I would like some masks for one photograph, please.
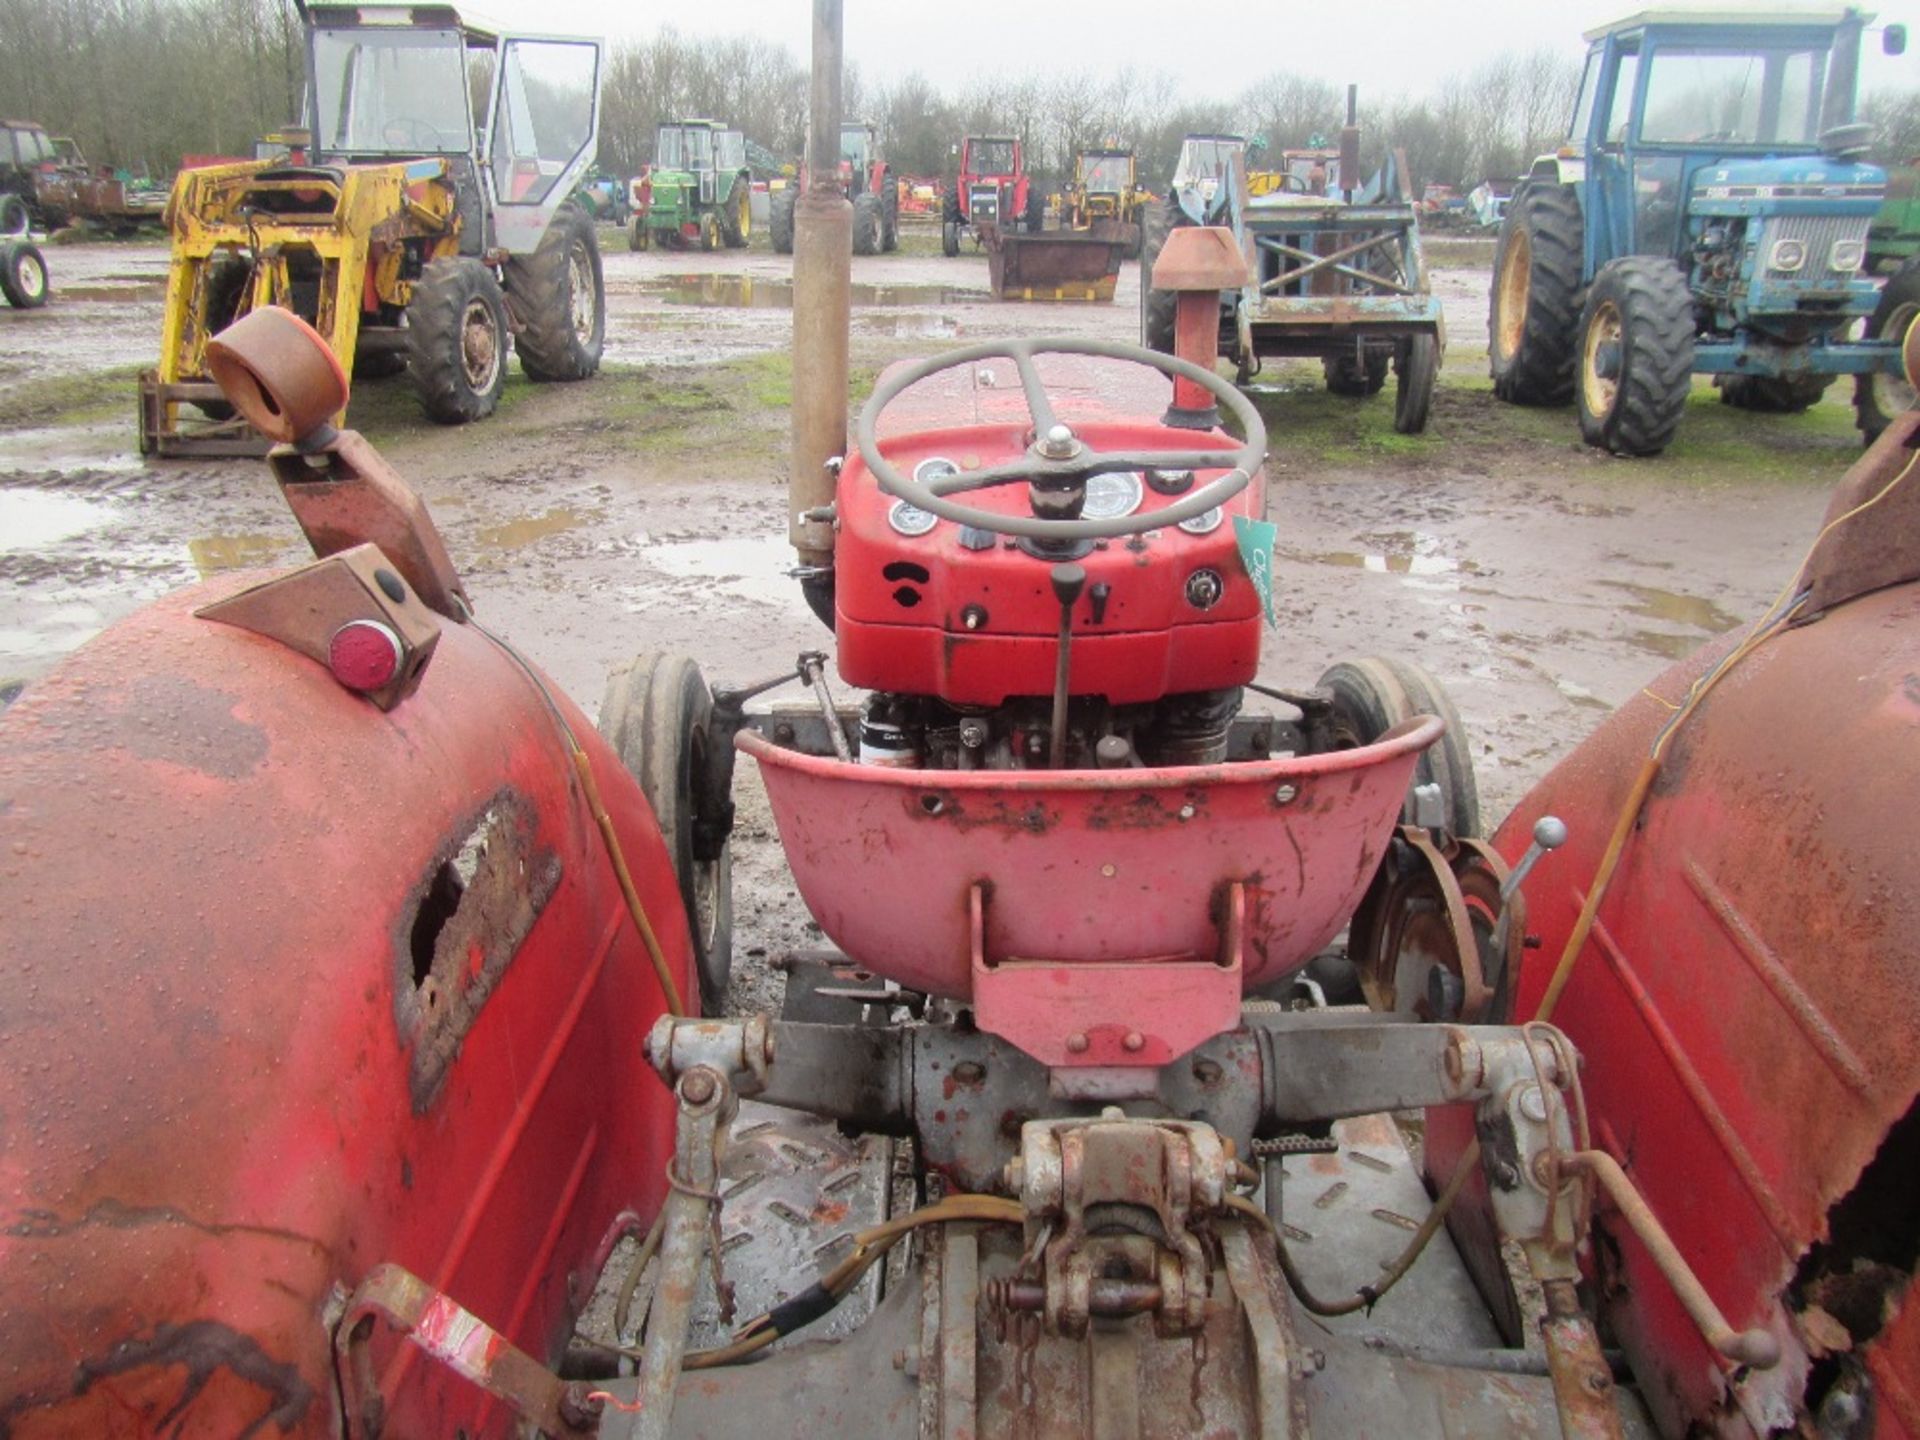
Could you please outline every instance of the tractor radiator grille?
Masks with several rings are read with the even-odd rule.
[[[1785,216],[1769,219],[1761,236],[1761,262],[1768,278],[1832,278],[1835,273],[1830,267],[1830,257],[1835,243],[1852,240],[1864,248],[1871,217],[1821,216]],[[1805,247],[1805,261],[1795,270],[1775,269],[1772,264],[1774,248],[1780,240],[1800,241]],[[1848,276],[1857,267],[1848,267]]]

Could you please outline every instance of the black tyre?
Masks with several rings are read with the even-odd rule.
[[[508,334],[503,293],[491,269],[472,257],[447,257],[428,262],[415,286],[407,312],[409,336],[408,368],[426,415],[440,424],[462,424],[483,418],[496,408],[506,373]]]
[[[879,253],[882,225],[882,215],[879,197],[868,192],[853,200],[852,251],[856,256],[869,256]]]
[[[1477,788],[1468,738],[1456,710],[1439,682],[1419,665],[1396,659],[1370,657],[1336,664],[1320,677],[1318,688],[1332,693],[1330,750],[1349,749],[1374,742],[1405,720],[1430,713],[1445,721],[1446,731],[1419,759],[1401,815],[1408,824],[1415,820],[1413,788],[1431,783],[1440,785],[1446,826],[1456,836],[1479,837],[1480,821]]]
[[[11,238],[25,238],[31,226],[31,215],[25,201],[17,195],[0,193],[0,237]]]
[[[382,348],[356,348],[352,373],[352,377],[355,382],[387,379],[403,373],[407,368],[407,356],[405,352]]]
[[[238,318],[242,302],[252,278],[252,266],[233,251],[220,251],[208,258],[203,275],[201,303],[207,335],[218,335]],[[236,413],[232,405],[224,400],[209,399],[193,402],[209,420],[224,421],[232,419]]]
[[[1903,373],[1885,372],[1855,377],[1855,419],[1866,443],[1871,444],[1898,413],[1915,405],[1916,392]],[[1920,318],[1920,255],[1905,261],[1886,282],[1868,328],[1868,336],[1899,344],[1914,321]]]
[[[707,212],[700,215],[697,222],[698,240],[698,247],[701,251],[710,253],[719,250],[721,242],[718,219],[714,213]]]
[[[1588,292],[1580,326],[1579,371],[1576,395],[1582,436],[1588,443],[1622,456],[1649,456],[1664,450],[1675,434],[1691,388],[1695,335],[1693,305],[1684,274],[1670,258],[1637,256],[1613,261],[1601,268]]]
[[[884,172],[880,194],[882,205],[882,224],[881,247],[884,252],[890,253],[897,252],[899,243],[898,232],[900,198],[898,183],[890,169]]]
[[[1583,220],[1577,196],[1571,186],[1529,184],[1513,199],[1503,222],[1495,255],[1489,318],[1489,360],[1495,395],[1505,401],[1532,405],[1559,405],[1573,398],[1575,361],[1582,303]]]
[[[25,240],[0,241],[0,291],[10,306],[21,309],[40,308],[46,304],[49,292],[48,274],[43,256],[36,246]]]
[[[797,199],[797,180],[771,195],[769,211],[769,232],[773,250],[780,254],[793,254],[795,239],[795,214]]]
[[[633,218],[628,230],[628,241],[630,252],[644,252],[650,249],[651,233],[644,216]]]
[[[1719,378],[1722,403],[1746,410],[1764,413],[1800,413],[1819,401],[1837,377],[1830,375],[1809,375],[1786,378],[1738,375],[1727,375]]]
[[[1026,232],[1030,234],[1040,234],[1044,228],[1046,204],[1046,197],[1039,183],[1029,176],[1027,198],[1024,216]]]
[[[1153,289],[1151,282],[1153,269],[1171,231],[1192,222],[1175,201],[1170,198],[1164,202],[1148,207],[1144,216],[1140,254],[1140,299],[1141,345],[1166,354],[1173,353],[1177,295],[1174,291]]]
[[[1417,434],[1424,431],[1429,417],[1439,368],[1440,353],[1437,335],[1422,332],[1406,338],[1398,347],[1393,364],[1397,375],[1394,427],[1399,434]]]
[[[1338,355],[1322,357],[1324,382],[1328,391],[1336,395],[1352,397],[1369,397],[1382,390],[1394,357],[1385,350],[1369,351],[1363,360],[1357,358],[1350,347],[1345,347]]]
[[[604,345],[605,317],[603,266],[593,225],[586,215],[571,205],[561,206],[534,255],[509,259],[505,266],[506,300],[517,326],[514,344],[526,376],[533,381],[578,381],[598,372]]]
[[[731,967],[730,841],[712,842],[713,822],[724,818],[704,815],[701,808],[706,803],[712,695],[696,664],[682,655],[642,655],[608,678],[597,727],[638,782],[658,822],[675,872],[692,936],[702,1013],[715,1016],[723,1008]],[[710,854],[701,858],[703,843]]]
[[[743,176],[736,177],[733,189],[719,216],[722,240],[726,247],[736,249],[745,247],[749,242],[752,229],[750,187],[749,181]]]
[[[945,220],[942,226],[942,254],[948,258],[956,258],[960,252],[960,222],[953,220]]]

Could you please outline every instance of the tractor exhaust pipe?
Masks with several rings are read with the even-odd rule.
[[[835,473],[828,467],[847,447],[852,205],[838,184],[843,62],[843,0],[814,0],[810,114],[805,185],[796,202],[793,271],[793,393],[789,485],[790,539],[799,557],[801,586],[811,608],[830,628],[833,623],[833,529],[824,515],[835,499]]]

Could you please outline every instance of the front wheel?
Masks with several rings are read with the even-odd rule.
[[[603,268],[594,228],[587,216],[573,205],[562,205],[533,255],[510,258],[505,267],[507,302],[518,325],[514,344],[528,379],[536,381],[578,381],[598,372],[604,345],[605,319]]]
[[[882,185],[882,222],[881,249],[890,254],[898,250],[899,186],[891,171],[884,173]]]
[[[703,1013],[716,1016],[724,1005],[732,959],[729,818],[705,813],[714,804],[710,787],[712,695],[697,666],[685,656],[644,654],[608,678],[597,726],[641,788],[658,822],[686,912]]]
[[[1141,345],[1168,355],[1174,352],[1175,315],[1178,297],[1176,292],[1152,288],[1152,275],[1156,262],[1172,230],[1191,221],[1170,197],[1162,204],[1150,207],[1144,218],[1139,260]]]
[[[960,222],[949,219],[943,222],[942,231],[942,253],[947,258],[956,258],[960,252]]]
[[[715,215],[710,211],[699,216],[697,227],[699,249],[704,252],[715,252],[720,246],[719,226]]]
[[[1417,333],[1404,339],[1397,348],[1394,363],[1397,379],[1394,428],[1400,434],[1418,434],[1424,431],[1429,417],[1438,374],[1440,354],[1438,337],[1431,333]]]
[[[750,190],[749,182],[744,178],[738,178],[735,183],[732,194],[722,218],[722,237],[727,248],[743,248],[749,243],[752,228]]]
[[[0,237],[24,239],[31,229],[31,215],[25,201],[17,195],[0,193]]]
[[[780,254],[793,254],[795,239],[795,216],[797,191],[795,182],[771,194],[769,210],[769,234],[773,250]]]
[[[1762,413],[1800,413],[1819,401],[1836,377],[1831,375],[1811,375],[1788,377],[1773,377],[1730,374],[1719,378],[1722,403],[1741,409]]]
[[[869,193],[858,197],[853,201],[852,251],[855,256],[872,256],[880,251],[882,216],[878,197]]]
[[[49,292],[46,264],[38,247],[24,240],[5,242],[4,251],[0,256],[0,290],[11,307],[23,309],[39,308],[46,304]]]
[[[408,369],[426,414],[439,424],[462,424],[488,416],[496,408],[505,379],[508,333],[503,294],[493,271],[472,257],[451,257],[429,261],[416,284],[406,313],[409,336]]]
[[[636,216],[631,222],[628,233],[629,250],[633,252],[645,252],[650,248],[651,234],[644,216]]]
[[[1441,684],[1423,668],[1411,662],[1383,657],[1369,657],[1335,664],[1320,678],[1317,688],[1332,694],[1328,750],[1346,750],[1373,743],[1402,722],[1423,715],[1434,715],[1446,723],[1443,736],[1419,757],[1401,815],[1405,824],[1416,821],[1414,790],[1427,784],[1440,786],[1444,827],[1456,837],[1473,838],[1481,833],[1478,795],[1469,742],[1460,717]]]
[[[1662,452],[1674,438],[1691,388],[1695,335],[1693,307],[1685,276],[1674,262],[1662,257],[1635,257],[1615,260],[1602,267],[1589,291],[1581,323],[1576,396],[1582,435],[1587,443],[1621,456],[1649,456]]]
[[[1855,401],[1856,422],[1866,444],[1871,444],[1898,413],[1915,405],[1916,393],[1908,378],[1901,371],[1886,371],[1856,376]],[[1870,338],[1901,344],[1909,327],[1920,317],[1920,255],[1908,259],[1886,282],[1867,330]]]

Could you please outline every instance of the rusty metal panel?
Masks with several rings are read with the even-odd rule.
[[[190,613],[259,578],[236,574],[166,599],[102,635],[33,687],[0,718],[0,1048],[0,1415],[13,1436],[143,1436],[152,1433],[338,1435],[327,1306],[382,1260],[403,1264],[536,1357],[553,1357],[622,1210],[657,1204],[671,1126],[638,1039],[662,1003],[548,711],[522,672],[472,627],[448,626],[418,692],[387,714],[343,688],[320,665],[270,640]],[[688,941],[663,843],[638,791],[575,708],[558,701],[583,742],[668,957],[689,989]],[[494,1425],[476,1392],[403,1358],[386,1336],[374,1348],[396,1425],[435,1436]],[[502,910],[483,874],[487,813],[512,815],[513,851],[551,879]]]

